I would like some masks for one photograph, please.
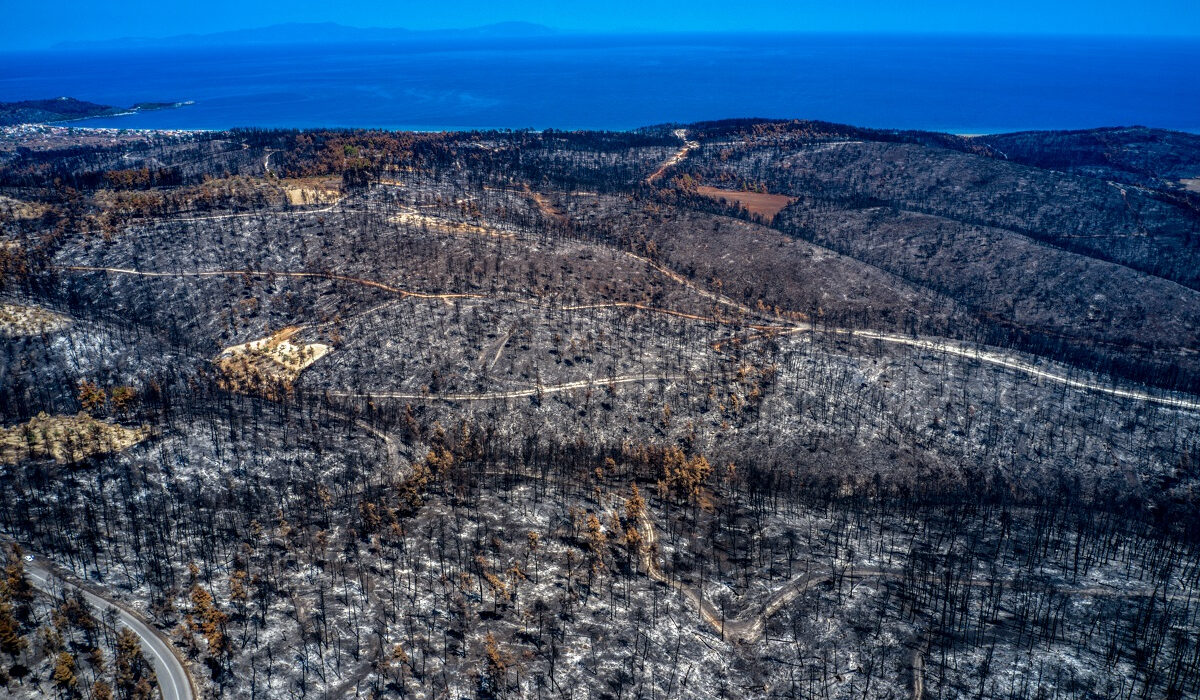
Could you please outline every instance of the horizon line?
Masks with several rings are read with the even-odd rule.
[[[124,36],[66,39],[47,44],[37,44],[0,50],[0,54],[34,51],[69,51],[117,47],[122,42],[169,42],[174,39],[192,41],[210,38],[218,40],[225,35],[253,32],[283,27],[335,27],[348,30],[409,32],[413,36],[404,38],[415,42],[444,38],[429,35],[458,32],[468,33],[474,31],[515,26],[523,26],[544,30],[548,33],[520,35],[479,35],[458,37],[465,41],[524,41],[575,38],[748,36],[794,36],[928,38],[1095,39],[1200,41],[1200,33],[1119,33],[1092,31],[1033,30],[1029,31],[991,31],[984,29],[938,29],[922,30],[785,28],[781,29],[708,29],[638,28],[601,30],[569,29],[516,20],[470,26],[415,29],[401,26],[359,26],[330,21],[314,22],[288,22],[199,33],[185,33],[156,36]],[[339,40],[323,41],[319,38],[290,39],[231,41],[228,44],[263,45],[337,44]],[[404,41],[398,37],[394,39],[381,39],[379,43]]]

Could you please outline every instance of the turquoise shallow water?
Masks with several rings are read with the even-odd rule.
[[[70,96],[122,107],[140,101],[196,101],[186,108],[81,122],[85,125],[137,128],[320,127],[364,127],[424,129],[499,128],[627,129],[650,124],[748,116],[822,119],[866,126],[982,132],[1136,124],[1200,132],[1200,75],[1194,71],[1200,40],[1143,40],[1027,38],[930,38],[810,35],[649,35],[633,37],[558,37],[496,41],[250,47],[215,49],[0,53],[0,100]]]

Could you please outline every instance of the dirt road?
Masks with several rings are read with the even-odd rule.
[[[684,140],[684,144],[677,152],[673,154],[662,163],[656,171],[646,178],[645,183],[652,184],[661,177],[670,168],[685,159],[692,149],[699,147],[699,142],[688,140],[686,130],[682,129],[678,129],[673,132],[679,138]]]

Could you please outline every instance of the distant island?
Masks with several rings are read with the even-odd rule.
[[[329,22],[317,23],[286,23],[254,28],[203,34],[190,34],[167,37],[126,37],[108,40],[60,42],[53,48],[72,50],[183,47],[241,46],[303,44],[361,43],[457,39],[505,39],[539,37],[556,34],[556,30],[539,24],[524,22],[505,22],[467,28],[424,30],[389,27],[360,28]]]
[[[95,117],[118,116],[148,111],[176,108],[192,104],[192,101],[176,102],[144,102],[136,103],[127,108],[122,108],[80,100],[70,97],[10,102],[0,102],[0,126],[5,126],[28,123],[49,123],[78,120]]]

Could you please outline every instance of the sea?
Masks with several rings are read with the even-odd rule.
[[[223,129],[233,127],[342,127],[429,130],[490,129],[630,129],[642,126],[739,117],[818,119],[862,126],[976,133],[1139,125],[1200,133],[1200,39],[1048,37],[773,34],[646,34],[642,35],[430,40],[383,43],[276,45],[166,49],[97,49],[0,53],[0,101],[67,96],[120,107],[139,102],[193,102],[183,108],[80,121],[73,125],[144,129]]]

